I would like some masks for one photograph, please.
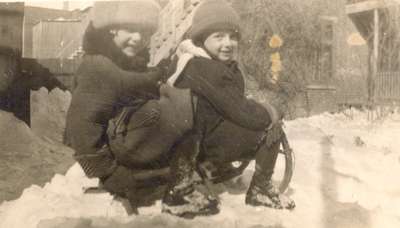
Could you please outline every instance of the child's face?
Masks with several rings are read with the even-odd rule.
[[[146,37],[141,33],[137,31],[133,31],[128,29],[122,29],[124,28],[120,29],[111,30],[111,33],[114,34],[113,41],[120,50],[128,57],[133,57],[137,55],[140,51],[147,47],[148,43],[149,37]]]
[[[219,32],[215,32],[208,36],[204,42],[204,46],[211,55],[219,60],[223,62],[228,62],[234,60],[235,53],[237,52],[238,44],[238,39],[237,34],[232,31],[217,31]]]

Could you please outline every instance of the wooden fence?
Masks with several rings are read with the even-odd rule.
[[[375,95],[376,101],[400,101],[400,72],[379,72],[376,77],[375,80]]]

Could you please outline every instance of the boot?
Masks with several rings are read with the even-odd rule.
[[[295,202],[287,196],[280,194],[278,189],[273,185],[271,181],[266,181],[262,184],[255,184],[253,180],[246,194],[245,203],[249,205],[256,206],[263,206],[272,208],[277,209],[288,209],[290,210],[295,208]]]
[[[211,215],[219,213],[218,200],[209,195],[204,194],[196,189],[193,183],[186,183],[191,180],[184,180],[179,185],[175,186],[165,193],[162,204],[162,212],[181,217],[186,218],[193,218],[197,216]]]
[[[195,185],[194,174],[196,160],[198,153],[197,142],[190,139],[185,141],[176,148],[174,157],[172,158],[171,167],[171,175],[172,179],[162,200],[162,212],[185,218],[192,218],[196,216],[217,214],[219,211],[217,199],[211,196],[198,190]]]
[[[272,183],[271,179],[275,166],[279,150],[280,143],[278,142],[271,145],[270,147],[262,146],[256,155],[256,168],[249,188],[246,194],[245,203],[249,205],[256,206],[263,206],[278,209],[293,209],[295,205],[294,201],[288,197],[284,195],[279,193],[279,191]]]

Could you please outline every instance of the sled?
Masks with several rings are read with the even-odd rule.
[[[250,157],[242,158],[242,159],[230,162],[232,169],[222,171],[210,163],[206,158],[198,164],[198,172],[206,182],[216,184],[225,182],[240,176],[249,165],[254,158]],[[295,166],[295,155],[282,128],[282,133],[278,140],[280,144],[278,159],[282,159],[282,162],[277,162],[275,169],[280,169],[283,173],[278,177],[273,176],[273,182],[277,185],[280,192],[283,193],[288,189],[292,178]],[[164,167],[161,167],[157,169],[135,169],[135,179],[140,182],[160,178],[165,178],[169,176],[170,172],[170,168],[168,166]],[[87,188],[84,192],[90,193],[102,191],[101,187]]]

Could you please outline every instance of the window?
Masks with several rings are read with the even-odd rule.
[[[338,18],[335,17],[320,17],[321,21],[320,26],[321,29],[320,34],[320,47],[318,55],[318,72],[315,78],[316,81],[327,82],[334,77],[334,59],[335,37],[335,24]]]

